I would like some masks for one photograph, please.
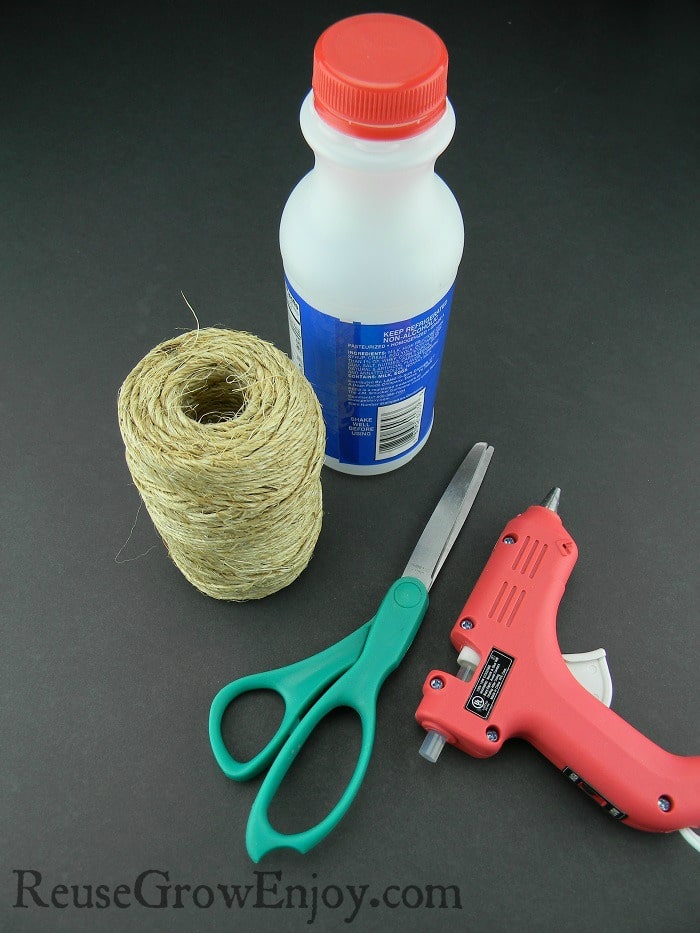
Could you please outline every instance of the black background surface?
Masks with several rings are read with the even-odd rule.
[[[431,438],[423,453],[397,473],[362,480],[323,470],[324,522],[315,557],[296,583],[276,596],[239,606],[199,595],[171,564],[129,479],[116,420],[116,391],[128,371],[151,347],[194,324],[179,292],[183,290],[203,323],[248,330],[289,350],[277,232],[284,201],[313,161],[298,129],[298,109],[309,86],[313,43],[331,21],[375,7],[372,3],[234,4],[15,4],[1,12],[0,99],[0,351],[2,442],[0,607],[2,740],[0,928],[4,930],[171,930],[386,929],[690,931],[700,928],[699,858],[679,837],[636,832],[609,819],[526,744],[512,741],[493,760],[479,762],[448,748],[434,768],[416,754],[423,734],[412,718],[430,668],[455,669],[448,633],[506,520],[559,484],[565,523],[581,553],[560,610],[557,633],[564,652],[607,647],[617,712],[656,742],[679,754],[700,754],[698,703],[698,371],[700,275],[699,7],[694,3],[499,3],[384,3],[381,8],[415,16],[439,31],[450,51],[449,93],[459,121],[456,136],[437,167],[460,201],[467,229]],[[243,846],[247,815],[259,781],[237,786],[219,773],[208,746],[207,715],[212,696],[230,679],[300,659],[336,641],[372,615],[389,582],[400,573],[433,506],[466,450],[478,439],[494,444],[495,456],[475,508],[431,594],[429,613],[409,654],[380,695],[376,747],[362,791],[339,828],[307,857],[283,850],[254,867]],[[170,885],[252,884],[266,870],[264,904],[285,900],[289,884],[319,888],[371,885],[356,917],[346,892],[342,906],[237,908],[184,906],[117,908],[14,907],[19,869],[40,871],[45,899],[56,884],[129,885],[146,868],[167,872]],[[277,810],[292,829],[347,778],[356,746],[354,722],[336,717]],[[390,908],[381,902],[385,889],[413,904],[428,884],[458,885],[462,909]],[[252,752],[257,726],[238,719],[237,740]]]

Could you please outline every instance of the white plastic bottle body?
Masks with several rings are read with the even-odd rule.
[[[450,307],[452,290],[463,251],[464,229],[461,213],[452,192],[434,172],[435,160],[450,142],[456,124],[451,104],[437,123],[416,136],[398,140],[366,140],[347,135],[326,124],[315,111],[312,91],[302,105],[300,117],[302,132],[315,154],[315,167],[299,182],[287,201],[280,224],[280,245],[288,291],[292,356],[303,372],[306,337],[298,305],[348,325],[377,325],[385,328],[378,339],[398,341],[392,358],[393,382],[398,385],[399,347],[408,369],[429,365],[416,360],[422,351],[414,342],[410,350],[405,336],[411,331],[425,335],[421,345],[436,357],[430,361],[434,393]],[[432,401],[429,411],[423,412],[423,431],[414,444],[392,456],[379,457],[374,463],[357,463],[339,454],[333,437],[329,437],[326,464],[339,471],[356,474],[384,473],[399,467],[416,455],[426,441],[432,424]],[[329,433],[339,430],[338,415],[319,393]],[[431,342],[427,328],[434,318],[443,332]],[[339,385],[337,403],[344,413],[352,411]],[[362,434],[361,417],[352,429]],[[359,373],[357,360],[350,365]]]

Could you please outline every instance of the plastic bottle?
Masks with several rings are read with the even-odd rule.
[[[315,166],[292,191],[281,218],[280,241],[285,277],[293,360],[313,385],[321,403],[327,430],[326,465],[342,472],[365,475],[388,472],[413,459],[428,439],[454,284],[463,249],[464,231],[460,210],[451,191],[434,172],[435,161],[448,145],[455,130],[454,112],[446,95],[447,51],[441,39],[423,23],[393,14],[362,14],[335,23],[321,35],[315,47],[312,89],[301,106],[300,129],[315,154]]]

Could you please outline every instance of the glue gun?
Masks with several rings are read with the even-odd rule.
[[[583,655],[561,655],[556,633],[557,609],[579,553],[558,514],[560,490],[556,487],[540,505],[532,506],[507,524],[452,630],[450,640],[459,653],[460,673],[456,676],[434,669],[427,677],[415,718],[428,733],[421,749],[421,756],[434,763],[446,742],[477,758],[492,757],[509,737],[523,738],[548,758],[570,782],[579,787],[614,818],[635,828],[653,832],[679,831],[698,850],[700,837],[689,828],[700,825],[700,756],[675,756],[653,743],[610,709],[612,686],[603,649]]]

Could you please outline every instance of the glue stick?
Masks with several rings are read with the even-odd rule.
[[[430,28],[408,17],[376,13],[349,17],[329,27],[318,39],[314,52],[312,88],[301,106],[300,127],[315,156],[314,168],[296,185],[282,213],[280,236],[293,360],[316,390],[327,428],[325,464],[341,472],[364,475],[388,472],[411,460],[428,441],[457,268],[462,256],[465,229],[455,197],[434,171],[435,161],[448,145],[455,130],[455,115],[446,94],[448,54],[443,42]]]

